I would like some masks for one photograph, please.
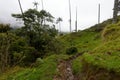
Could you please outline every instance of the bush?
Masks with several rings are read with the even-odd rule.
[[[39,56],[39,54],[34,47],[26,47],[25,49],[24,47],[24,51],[23,49],[24,55],[22,61],[20,65],[23,66],[28,66],[35,62],[36,60]]]
[[[9,24],[0,24],[0,33],[4,33],[12,29],[12,27],[11,29]]]
[[[66,50],[66,54],[70,55],[73,54],[77,53],[78,51],[79,50],[75,47],[71,47],[67,49]]]

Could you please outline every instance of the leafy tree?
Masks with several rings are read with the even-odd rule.
[[[13,42],[10,46],[9,51],[11,54],[11,59],[12,61],[10,65],[14,66],[12,65],[16,66],[15,65],[27,66],[34,62],[35,62],[36,58],[40,56],[37,55],[36,49],[33,47],[28,46],[25,39],[23,38],[19,38],[19,39]]]
[[[49,51],[47,47],[52,45],[47,45],[49,44],[53,41],[51,40],[54,40],[57,33],[57,31],[54,26],[52,26],[48,25],[53,23],[53,21],[54,17],[48,12],[44,11],[46,10],[41,10],[40,12],[35,9],[29,9],[28,11],[24,12],[24,20],[21,14],[13,14],[12,16],[19,19],[23,19],[25,24],[26,25],[22,28],[21,33],[24,34],[23,36],[27,38],[29,45],[29,46],[34,47],[39,53],[40,51],[40,56],[43,57],[48,51],[49,53],[50,48]],[[27,36],[24,36],[25,34]]]
[[[43,25],[43,21],[44,21],[44,25],[46,25],[46,22],[50,22],[53,23],[53,18],[54,18],[50,13],[45,11],[46,10],[41,10],[40,13],[41,22],[40,20],[41,24],[42,25]]]
[[[50,13],[45,11],[46,10],[41,10],[40,12],[35,9],[30,9],[22,14],[24,14],[24,20],[21,14],[12,14],[12,16],[19,19],[23,19],[24,21],[25,27],[29,27],[31,29],[34,29],[33,26],[38,25],[39,26],[43,26],[43,23],[43,22],[47,22],[48,23],[48,22],[52,23],[54,18]],[[44,24],[44,25],[48,25],[46,24]],[[33,28],[31,28],[31,27],[32,27]]]

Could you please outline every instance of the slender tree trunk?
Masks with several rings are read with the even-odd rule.
[[[24,16],[24,15],[23,11],[20,0],[18,0],[19,5],[23,18]]]
[[[43,0],[41,0],[42,8],[43,11],[44,9]],[[42,26],[46,24],[45,22],[45,18],[43,16],[43,25]]]
[[[41,0],[42,7],[42,11],[43,9],[44,11],[43,0]]]
[[[20,0],[18,0],[19,6],[22,14],[23,22],[24,20],[24,24],[27,28],[27,24],[25,22],[25,18],[24,13],[22,7]]]
[[[77,33],[77,6],[76,8],[76,17],[75,26],[75,30]]]
[[[69,11],[70,17],[69,21],[70,31],[71,33],[71,4],[70,0],[69,1]]]
[[[98,6],[98,25],[100,22],[100,3]]]
[[[116,23],[117,21],[118,8],[118,1],[120,0],[114,0],[114,7],[113,11],[114,9],[113,16],[113,23]]]

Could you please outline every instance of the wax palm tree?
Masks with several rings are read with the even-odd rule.
[[[42,11],[43,9],[44,11],[43,0],[41,0],[42,7]]]
[[[59,24],[59,30],[61,34],[61,22],[63,21],[62,18],[59,17],[59,19],[58,17],[56,23]]]
[[[69,11],[70,17],[69,21],[70,27],[70,33],[72,31],[71,26],[71,4],[70,0],[69,1]]]
[[[113,23],[116,23],[117,21],[118,8],[118,4],[119,0],[114,0],[114,7],[113,11],[114,9],[113,16]]]
[[[38,4],[39,6],[38,2],[34,1],[33,4],[34,4],[36,11],[38,8]]]
[[[20,0],[18,0],[19,5],[23,18],[24,16],[23,11]]]

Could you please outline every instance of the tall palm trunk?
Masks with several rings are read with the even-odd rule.
[[[100,3],[98,6],[98,25],[100,22]]]
[[[27,28],[27,24],[25,22],[25,18],[24,13],[22,7],[20,0],[18,0],[19,5],[21,12],[24,23],[24,24]]]
[[[43,0],[41,0],[42,8],[43,11],[44,9],[44,7]],[[46,24],[45,19],[43,16],[43,21],[44,25],[43,23],[44,26]]]
[[[42,11],[43,9],[44,11],[43,0],[41,0],[42,7]]]
[[[24,15],[23,11],[20,0],[18,0],[19,5],[23,18],[24,16]]]
[[[70,0],[69,1],[69,10],[70,20],[69,21],[70,31],[71,33],[71,4]]]
[[[118,1],[120,0],[114,0],[114,7],[113,11],[114,9],[113,16],[113,23],[116,23],[117,21],[118,8]]]
[[[75,26],[75,30],[77,33],[77,6],[76,8],[76,17]]]

